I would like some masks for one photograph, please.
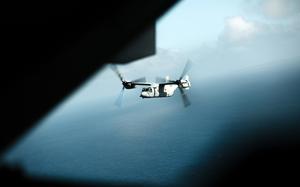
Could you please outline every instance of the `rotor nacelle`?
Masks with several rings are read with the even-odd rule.
[[[127,89],[134,89],[136,86],[134,83],[125,81],[122,81],[123,86]]]
[[[189,81],[189,77],[187,74],[184,79],[180,80],[179,79],[179,84],[178,85],[183,88],[185,89],[189,89],[191,86],[191,82]]]

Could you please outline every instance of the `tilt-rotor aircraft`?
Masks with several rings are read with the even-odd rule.
[[[181,94],[181,97],[185,108],[191,104],[185,92],[185,90],[187,90],[191,87],[191,83],[187,74],[187,73],[191,66],[191,63],[188,61],[185,66],[181,75],[178,80],[170,80],[168,76],[165,78],[161,78],[157,77],[155,82],[146,82],[146,78],[144,77],[130,81],[124,79],[124,78],[118,69],[116,65],[111,65],[111,69],[115,72],[121,81],[123,86],[120,95],[116,101],[116,105],[121,106],[123,95],[125,89],[133,89],[137,87],[135,86],[143,86],[142,91],[140,95],[140,97],[145,98],[154,98],[169,97],[173,96],[176,89],[178,88]]]

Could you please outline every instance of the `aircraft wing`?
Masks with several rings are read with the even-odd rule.
[[[171,82],[158,83],[156,84],[163,85],[173,85],[177,83],[174,81],[173,81]]]
[[[151,86],[152,84],[153,83],[143,82],[132,82],[132,84],[140,86]]]

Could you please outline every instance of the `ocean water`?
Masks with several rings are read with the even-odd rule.
[[[117,93],[107,99],[95,100],[87,100],[79,103],[75,101],[77,97],[68,100],[43,119],[34,129],[20,140],[5,156],[6,163],[20,163],[28,175],[43,177],[66,178],[73,180],[96,181],[104,181],[114,183],[132,183],[167,186],[171,185],[188,184],[186,173],[195,166],[204,166],[210,159],[221,159],[226,146],[231,147],[242,140],[238,133],[253,132],[264,132],[267,128],[269,132],[286,127],[279,127],[272,122],[298,119],[300,89],[300,67],[298,60],[282,65],[270,66],[260,66],[251,70],[243,69],[233,74],[212,79],[194,79],[191,75],[192,88],[187,92],[192,103],[190,107],[184,108],[181,102],[179,92],[170,98],[152,99],[142,99],[137,97],[139,91],[125,92],[124,105],[120,108],[113,105],[113,98]],[[257,119],[266,123],[256,123]],[[203,173],[207,168],[203,167]]]

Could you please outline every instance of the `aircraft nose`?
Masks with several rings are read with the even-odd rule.
[[[145,95],[145,93],[143,92],[141,92],[140,97],[144,97]]]

